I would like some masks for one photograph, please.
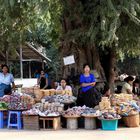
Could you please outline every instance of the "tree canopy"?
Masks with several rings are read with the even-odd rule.
[[[131,56],[136,56],[140,55],[140,30],[140,1],[138,0],[84,0],[27,0],[0,0],[0,46],[3,50],[8,48],[12,55],[14,52],[14,48],[20,46],[18,45],[23,44],[27,41],[38,43],[45,47],[49,49],[51,54],[58,53],[58,51],[62,52],[61,57],[72,53],[76,54],[76,61],[77,65],[83,61],[89,61],[93,66],[97,62],[100,62],[103,56],[114,51],[116,59],[120,58],[123,59],[126,55]],[[95,69],[101,69],[98,63]],[[83,60],[78,60],[83,56]],[[59,58],[55,58],[54,62],[55,61]],[[54,48],[54,53],[52,51]],[[91,59],[89,58],[94,57]]]

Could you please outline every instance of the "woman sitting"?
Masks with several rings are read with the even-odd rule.
[[[14,79],[13,75],[10,73],[9,74],[9,69],[7,65],[2,65],[2,72],[0,72],[0,97],[3,97],[4,95],[4,91],[7,90],[11,91],[13,87],[13,90],[15,90],[15,86]],[[11,86],[12,83],[12,88]]]
[[[56,93],[65,94],[72,95],[72,90],[71,86],[68,86],[65,79],[62,79],[60,83],[60,87],[59,85],[56,89]]]
[[[125,83],[122,88],[122,93],[131,94],[133,94],[132,90],[133,88],[133,84],[134,78],[131,76],[129,76],[124,79]]]

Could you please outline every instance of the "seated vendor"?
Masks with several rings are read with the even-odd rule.
[[[56,90],[57,93],[64,94],[72,95],[72,90],[71,86],[68,86],[65,79],[62,79],[60,83],[60,86],[57,87]]]
[[[133,84],[134,78],[131,76],[129,76],[124,79],[125,83],[122,88],[122,93],[131,94],[133,94],[132,90],[133,88]]]
[[[10,91],[12,90],[13,87],[13,90],[15,90],[15,86],[14,79],[13,75],[10,73],[9,74],[9,69],[7,65],[2,65],[2,72],[0,72],[0,97],[3,97],[4,95],[4,90],[6,89]],[[12,88],[11,86],[12,83]]]

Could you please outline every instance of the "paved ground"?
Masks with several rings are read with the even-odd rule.
[[[45,131],[29,131],[21,130],[19,131],[15,130],[11,130],[3,129],[5,130],[0,130],[0,139],[7,140],[140,140],[140,127],[138,128],[120,128],[116,131],[111,131],[93,130],[86,130],[82,129],[78,130],[65,130],[51,131],[53,130]]]

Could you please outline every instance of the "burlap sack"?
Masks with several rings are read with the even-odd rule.
[[[39,101],[42,101],[40,100],[44,97],[44,93],[39,89],[35,89],[34,91],[35,99]]]

